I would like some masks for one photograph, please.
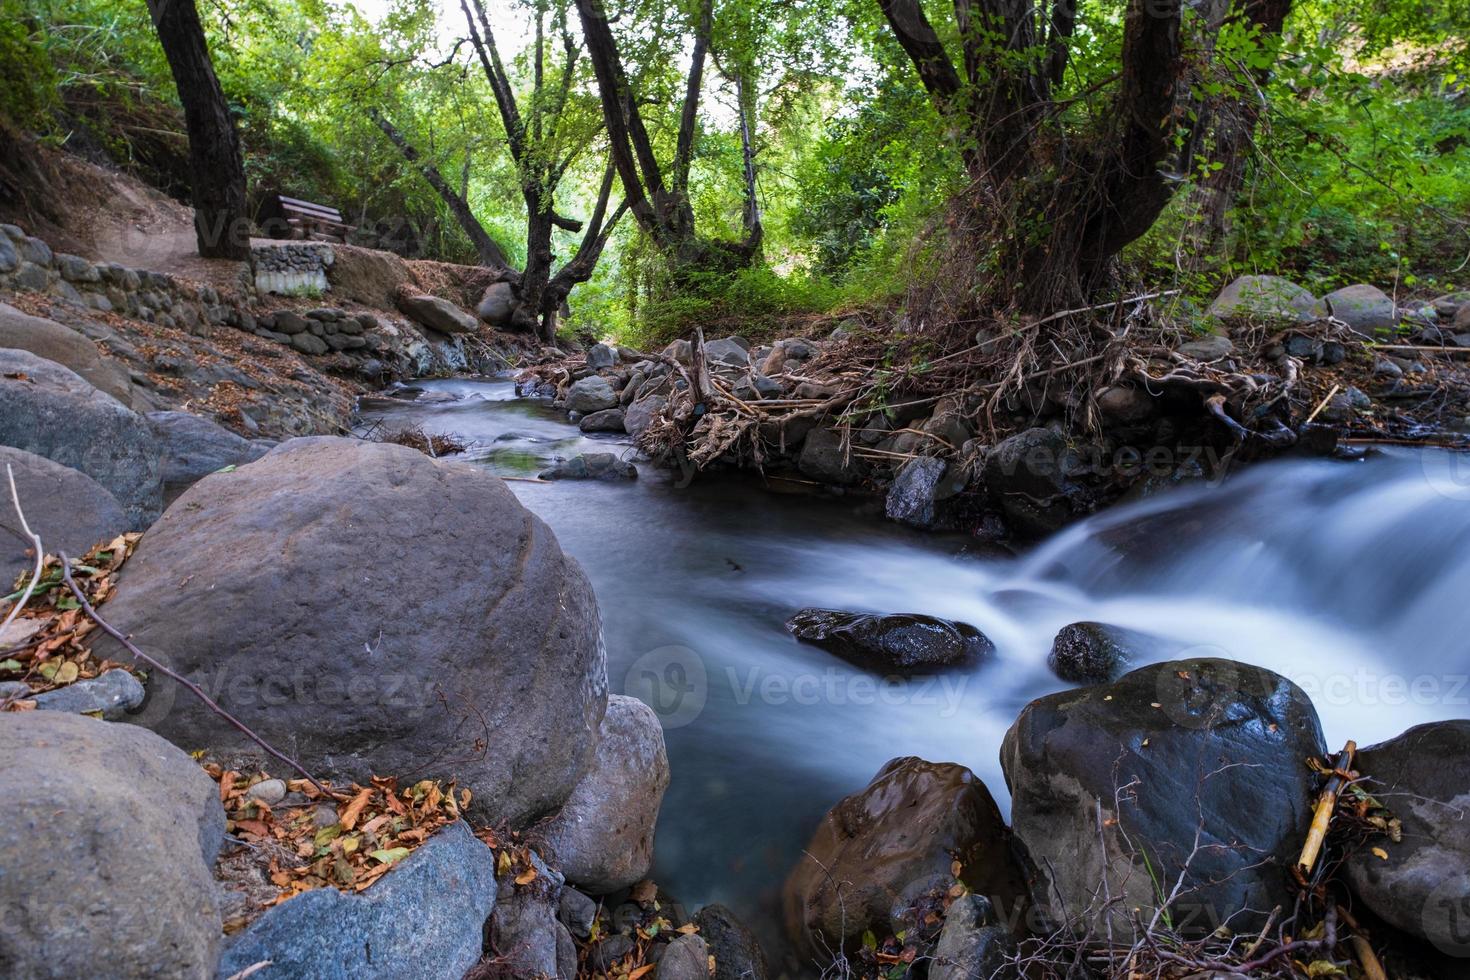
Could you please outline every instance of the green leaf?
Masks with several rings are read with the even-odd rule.
[[[386,864],[391,864],[408,856],[410,852],[408,848],[404,847],[396,847],[391,849],[381,849],[371,852],[370,856],[381,863]]]

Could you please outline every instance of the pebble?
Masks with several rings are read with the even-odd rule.
[[[248,789],[247,796],[266,804],[273,806],[279,803],[285,798],[287,791],[286,783],[280,779],[272,778],[257,783]],[[333,822],[335,822],[335,811],[333,811]]]

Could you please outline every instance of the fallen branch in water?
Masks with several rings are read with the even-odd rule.
[[[105,632],[119,642],[135,659],[144,663],[188,689],[208,707],[273,757],[289,766],[329,798],[333,793],[296,761],[278,750],[219,705],[200,687],[142,651],[126,636],[101,617],[72,577],[69,558],[63,553],[58,553],[63,579],[85,614]]]

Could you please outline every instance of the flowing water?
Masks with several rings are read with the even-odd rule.
[[[1346,463],[1296,461],[1257,466],[1217,487],[1191,488],[1114,509],[1072,527],[1018,558],[989,553],[958,537],[919,534],[883,521],[872,503],[768,493],[750,479],[710,475],[681,490],[672,476],[645,465],[636,483],[509,483],[523,503],[545,520],[591,578],[602,610],[611,690],[639,694],[661,711],[673,774],[657,834],[656,880],[690,907],[718,900],[769,929],[780,885],[820,817],[837,799],[863,786],[888,758],[909,754],[967,765],[980,775],[1004,808],[1009,800],[997,757],[1002,736],[1026,701],[1062,687],[1044,664],[1055,631],[1069,622],[1097,619],[1154,636],[1147,657],[1219,656],[1272,668],[1298,682],[1315,700],[1330,744],[1375,742],[1427,720],[1470,716],[1470,466],[1450,454],[1427,453]],[[588,451],[632,452],[625,437],[585,437],[545,403],[517,399],[508,381],[426,382],[432,398],[372,412],[365,420],[459,434],[474,443],[464,457],[504,476],[532,476],[553,459]],[[919,612],[971,622],[995,641],[997,655],[972,673],[906,683],[884,682],[787,636],[781,624],[793,610],[810,605],[879,612]]]

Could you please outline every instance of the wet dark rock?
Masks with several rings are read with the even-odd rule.
[[[1107,916],[1096,899],[1105,884],[1113,898],[1113,926],[1128,929],[1128,910],[1157,908],[1156,881],[1174,882],[1184,875],[1184,893],[1171,911],[1180,933],[1200,936],[1227,922],[1233,931],[1258,928],[1273,906],[1289,907],[1295,894],[1286,871],[1298,853],[1310,822],[1317,781],[1303,760],[1326,752],[1317,716],[1307,696],[1288,680],[1261,668],[1223,660],[1202,659],[1160,663],[1137,669],[1113,683],[1065,691],[1029,703],[1005,737],[1000,760],[1012,795],[1013,830],[1029,852],[1033,895],[1051,923],[1078,931],[1103,927]]]
[[[862,667],[883,672],[912,673],[940,668],[972,666],[994,653],[994,646],[982,632],[971,625],[918,614],[873,615],[807,607],[787,620],[786,628],[799,640],[813,644]]]
[[[1010,909],[1024,904],[1025,882],[1012,854],[1012,841],[999,810],[984,784],[966,767],[903,756],[886,764],[866,788],[842,800],[825,816],[785,884],[782,899],[787,936],[806,954],[853,948],[867,929],[884,936],[904,927],[898,919],[927,894],[945,892],[953,885],[952,862],[961,863],[960,879],[974,892],[993,897]]]
[[[1009,526],[1022,537],[1040,537],[1057,530],[1084,509],[1082,489],[1073,481],[1073,469],[1078,461],[1065,436],[1053,429],[1037,427],[1023,431],[1000,442],[985,455],[981,470],[981,482],[986,493],[1005,517]]]
[[[558,463],[538,475],[545,480],[594,480],[613,481],[637,478],[637,470],[634,465],[610,453],[590,453],[579,455]]]
[[[1077,684],[1099,684],[1113,680],[1123,672],[1130,660],[1130,652],[1125,645],[1125,635],[1119,630],[1096,622],[1078,622],[1063,627],[1055,637],[1048,659],[1048,666],[1061,680]]]
[[[929,980],[1011,980],[1018,975],[1007,963],[1016,950],[1014,939],[1008,930],[996,924],[993,910],[987,897],[975,894],[967,894],[956,899],[946,912],[943,926],[933,952],[928,974]]]
[[[1361,786],[1402,822],[1402,839],[1396,842],[1385,836],[1369,840],[1347,860],[1347,878],[1355,894],[1375,914],[1407,934],[1427,940],[1442,952],[1457,957],[1470,957],[1470,921],[1466,917],[1465,897],[1470,896],[1470,737],[1470,719],[1422,724],[1391,740],[1360,750],[1355,768],[1366,780]],[[1385,860],[1371,852],[1374,846],[1388,854]]]
[[[888,518],[919,528],[932,529],[950,525],[944,503],[954,497],[962,488],[963,472],[950,478],[951,464],[935,457],[917,457],[906,462],[890,485],[885,501],[885,513]]]
[[[835,429],[824,427],[814,429],[804,438],[797,466],[803,474],[817,481],[842,485],[851,484],[861,479],[865,468],[859,458],[853,455],[843,443],[841,434]]]
[[[768,972],[765,956],[755,935],[724,905],[712,904],[703,908],[695,915],[693,920],[715,961],[715,968],[712,980],[766,980]]]

